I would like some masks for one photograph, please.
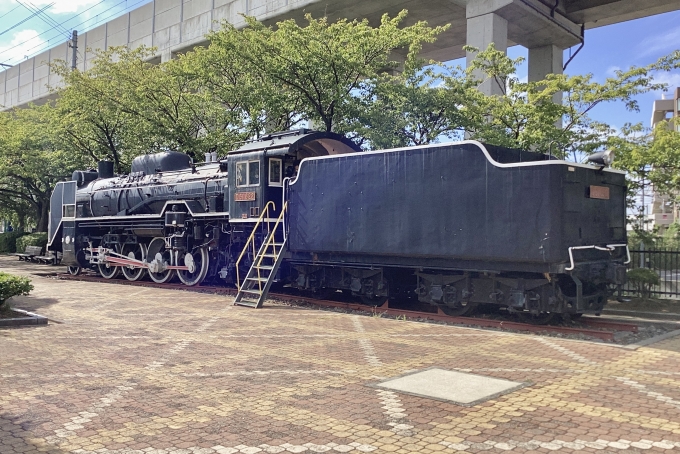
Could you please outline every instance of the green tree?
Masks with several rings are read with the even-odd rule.
[[[535,82],[520,82],[516,75],[516,67],[521,63],[521,59],[513,60],[491,46],[478,54],[468,69],[470,75],[476,71],[482,72],[486,79],[493,79],[503,90],[503,96],[485,96],[479,93],[471,107],[471,123],[477,122],[473,135],[478,139],[494,144],[545,152],[549,151],[558,156],[577,160],[607,145],[615,130],[607,124],[590,118],[590,114],[595,107],[603,103],[622,102],[629,111],[639,111],[636,95],[665,88],[664,84],[654,82],[653,73],[680,68],[680,50],[644,67],[633,67],[625,71],[617,71],[615,77],[608,78],[602,83],[596,82],[592,74],[574,76],[550,74],[543,80]],[[563,103],[552,102],[557,94],[563,94]]]
[[[248,62],[243,60],[234,50],[242,36],[238,30],[228,29],[211,35],[211,44],[206,48],[198,48],[180,57],[183,69],[198,81],[203,95],[213,102],[216,121],[225,135],[244,140],[251,137],[259,137],[262,133],[289,130],[304,121],[300,114],[301,100],[297,95],[282,84],[274,81],[265,73],[258,71]]]
[[[46,104],[0,113],[0,197],[13,202],[4,208],[8,210],[13,209],[17,218],[25,220],[29,218],[35,221],[37,231],[43,232],[47,230],[50,197],[56,183],[69,178],[75,168],[82,168],[84,163],[80,156],[66,150],[55,132],[56,113],[52,105]]]
[[[240,30],[225,22],[222,29],[209,35],[211,43],[206,52],[209,71],[218,79],[209,86],[219,88],[220,98],[226,104],[239,105],[240,90],[250,92],[250,97],[241,106],[256,130],[268,123],[283,124],[301,120],[311,120],[319,124],[327,131],[332,130],[348,119],[356,116],[356,93],[365,89],[365,82],[374,80],[382,73],[398,66],[398,62],[392,59],[393,52],[399,50],[406,53],[406,68],[416,60],[423,43],[432,42],[445,27],[430,28],[425,22],[418,22],[412,26],[400,27],[408,12],[402,11],[394,19],[384,14],[378,27],[372,27],[367,20],[341,20],[329,24],[326,18],[315,19],[310,15],[306,15],[307,24],[303,28],[293,20],[280,21],[275,28],[268,27],[250,17],[246,17],[247,27]]]
[[[61,130],[72,146],[94,160],[109,159],[113,161],[118,172],[127,172],[133,158],[141,154],[166,150],[182,151],[200,160],[204,152],[214,151],[224,138],[225,129],[214,109],[215,104],[201,89],[193,72],[187,67],[185,59],[174,60],[161,64],[150,63],[155,50],[143,47],[132,50],[120,46],[97,52],[90,68],[85,71],[71,70],[64,61],[53,64],[54,70],[64,78],[65,88],[60,91],[57,106],[63,118]]]
[[[94,61],[92,67],[86,71],[71,70],[67,62],[58,60],[52,64],[51,69],[63,78],[64,88],[52,88],[60,94],[55,104],[60,121],[55,124],[58,133],[63,139],[65,144],[75,152],[89,158],[92,165],[100,160],[109,160],[114,162],[116,172],[122,172],[129,166],[132,157],[127,154],[128,147],[124,140],[132,134],[128,132],[136,126],[130,117],[117,105],[117,95],[124,95],[121,84],[110,75],[110,68],[114,63],[100,55]]]
[[[453,68],[436,65],[425,66],[426,62],[413,65],[404,72],[397,75],[382,74],[368,86],[367,92],[363,97],[363,105],[353,128],[359,136],[367,138],[373,148],[385,148],[428,144],[444,138],[460,137],[470,126],[467,108],[474,83],[460,68]]]

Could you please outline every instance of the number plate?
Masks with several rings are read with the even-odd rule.
[[[599,199],[610,200],[610,188],[606,187],[591,185],[589,192],[589,198]]]
[[[234,200],[238,202],[247,201],[255,201],[256,199],[256,193],[254,192],[236,192],[234,195]]]

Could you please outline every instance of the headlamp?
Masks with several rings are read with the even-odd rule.
[[[614,150],[607,150],[605,151],[598,152],[591,155],[587,158],[588,162],[599,165],[604,166],[611,166],[614,159]]]

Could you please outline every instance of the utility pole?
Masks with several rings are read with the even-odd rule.
[[[72,69],[76,69],[77,63],[77,36],[78,38],[77,30],[73,30],[72,33],[72,37],[71,42],[69,46],[70,47],[72,48]]]

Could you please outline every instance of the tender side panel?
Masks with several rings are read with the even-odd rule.
[[[295,252],[434,257],[456,259],[469,258],[514,261],[545,262],[562,260],[567,251],[558,251],[549,233],[556,229],[559,236],[560,206],[552,203],[562,181],[556,180],[557,188],[551,188],[551,165],[523,166],[500,168],[488,161],[480,148],[471,143],[383,152],[358,154],[303,161],[298,179],[290,188],[290,249]]]

